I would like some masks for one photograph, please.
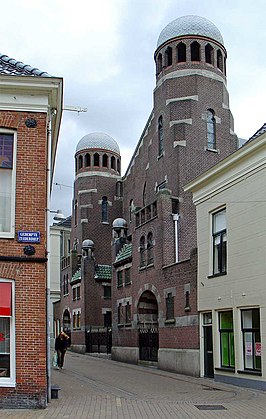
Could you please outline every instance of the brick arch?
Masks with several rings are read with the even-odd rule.
[[[141,287],[138,292],[137,297],[135,301],[135,308],[137,309],[139,302],[140,298],[145,291],[149,291],[154,294],[155,298],[156,298],[158,307],[161,302],[161,298],[158,289],[152,284],[148,283],[143,285],[145,286],[143,287]]]

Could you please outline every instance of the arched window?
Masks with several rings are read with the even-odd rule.
[[[78,169],[81,169],[83,166],[83,157],[80,155],[78,159]]]
[[[94,166],[98,166],[99,168],[99,155],[100,154],[96,153],[94,155]]]
[[[108,222],[108,201],[106,196],[103,196],[102,199],[102,222]]]
[[[213,47],[209,44],[208,43],[205,47],[205,59],[206,63],[212,64],[212,66],[214,62],[213,55]]]
[[[191,61],[200,61],[200,46],[198,42],[196,41],[195,41],[191,44],[190,48],[191,52]]]
[[[158,154],[159,156],[163,154],[163,119],[161,115],[158,120]]]
[[[171,47],[167,47],[166,51],[165,52],[165,58],[166,66],[168,66],[172,65],[172,49]]]
[[[157,74],[159,74],[162,70],[162,54],[160,54],[162,53],[158,54],[157,63]]]
[[[140,239],[140,245],[139,249],[140,253],[140,267],[141,267],[145,266],[145,238],[143,235]]]
[[[120,169],[121,171],[120,166],[120,161],[121,160],[117,159],[117,171],[120,175]]]
[[[146,206],[146,183],[145,181],[143,188],[143,198],[142,196],[143,200],[143,206]]]
[[[118,181],[116,184],[116,196],[118,197],[122,197],[123,195],[123,186],[121,181]]]
[[[147,237],[147,261],[148,265],[151,264],[153,264],[154,260],[153,253],[153,235],[150,231]]]
[[[116,170],[116,160],[114,156],[112,156],[111,159],[111,168],[115,170]]]
[[[76,227],[77,223],[77,216],[78,204],[77,200],[75,200],[74,205],[74,224]]]
[[[223,57],[221,52],[219,48],[217,51],[217,64],[218,70],[219,68],[222,72],[223,70]]]
[[[75,172],[77,172],[78,168],[78,160],[76,156],[75,161]]]
[[[212,109],[208,109],[207,112],[207,148],[212,149],[216,149],[216,124],[214,111]]]
[[[186,62],[186,45],[182,42],[180,42],[177,47],[177,62]]]
[[[89,167],[91,164],[90,159],[90,155],[88,152],[85,156],[85,167]]]
[[[132,214],[134,211],[134,206],[133,199],[130,200],[129,209],[129,221],[132,222]]]
[[[69,287],[68,274],[66,276],[66,294],[70,293],[69,292]]]
[[[103,154],[102,159],[102,166],[107,168],[108,166],[108,156],[105,154]]]

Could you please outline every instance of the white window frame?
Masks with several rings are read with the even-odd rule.
[[[209,275],[210,277],[215,276],[219,276],[226,275],[228,271],[228,229],[227,218],[228,214],[226,205],[223,205],[219,207],[214,209],[209,212]],[[226,267],[226,271],[224,272],[214,274],[214,260],[213,239],[213,225],[214,215],[224,210],[226,214],[226,232],[227,240],[226,238],[227,246]]]
[[[12,280],[1,278],[0,277],[0,282],[9,283],[11,283],[12,289],[12,309],[11,316],[0,316],[3,317],[10,317],[10,377],[0,377],[0,388],[3,387],[15,387],[16,385],[16,358],[15,353],[16,355],[15,346],[15,282]]]
[[[14,130],[7,129],[1,128],[0,131],[1,134],[13,134],[13,166],[12,170],[11,191],[11,213],[10,218],[11,216],[10,223],[11,227],[9,232],[6,232],[0,231],[0,238],[14,238],[15,236],[15,207],[16,185],[16,164],[17,142],[17,132]]]

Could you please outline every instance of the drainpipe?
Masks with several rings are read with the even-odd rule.
[[[178,226],[179,214],[172,214],[174,223],[175,235],[175,263],[179,262],[179,250],[178,233]]]
[[[51,134],[52,130],[51,121],[52,116],[50,112],[49,118],[47,134],[47,197],[46,220],[46,251],[48,260],[47,262],[46,279],[47,277],[46,290],[46,352],[46,357],[47,363],[46,367],[47,379],[47,401],[50,402],[51,400],[51,367],[50,344],[50,332],[51,328],[50,321],[50,267],[50,232],[49,234],[50,226],[50,198],[51,176]]]

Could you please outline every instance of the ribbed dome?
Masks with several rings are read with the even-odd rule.
[[[165,42],[171,39],[179,36],[192,35],[198,35],[207,37],[219,42],[220,44],[225,45],[221,34],[217,27],[211,22],[205,18],[193,15],[187,15],[176,19],[167,25],[162,31],[159,36],[157,44],[157,48]]]
[[[100,133],[94,132],[96,133],[91,133],[84,136],[78,143],[76,148],[76,152],[87,149],[103,149],[114,152],[120,154],[120,150],[119,147],[117,143],[112,137],[107,134],[99,132]]]

